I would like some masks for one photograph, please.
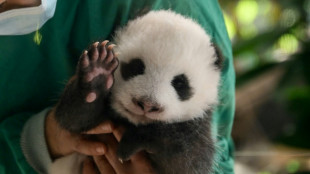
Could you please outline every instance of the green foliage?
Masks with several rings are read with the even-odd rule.
[[[300,165],[299,161],[295,160],[291,160],[291,162],[290,160],[286,167],[287,172],[291,174],[291,173],[295,173],[299,170],[300,166]]]
[[[265,171],[261,172],[257,173],[259,174],[272,174],[272,173]]]
[[[280,66],[286,70],[277,88],[275,97],[287,106],[287,111],[294,121],[296,129],[291,136],[278,137],[284,143],[300,147],[310,148],[310,108],[310,14],[310,0],[297,0],[299,1],[285,0],[278,1],[274,0],[242,0],[236,1],[224,0],[220,0],[225,14],[225,18],[228,31],[233,44],[233,50],[237,80],[237,87],[243,84],[269,70]],[[297,166],[293,163],[287,167],[288,173],[294,173],[293,169]]]

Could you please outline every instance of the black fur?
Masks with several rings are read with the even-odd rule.
[[[214,64],[218,69],[222,69],[223,67],[224,61],[222,53],[219,48],[216,44],[212,44],[213,48],[214,46],[215,51],[215,55],[216,59],[214,63]]]
[[[78,79],[75,79],[67,85],[63,94],[59,102],[56,107],[55,112],[55,117],[58,122],[60,126],[74,133],[79,133],[84,132],[92,128],[93,128],[106,119],[106,118],[102,117],[103,115],[107,115],[108,109],[106,106],[109,105],[109,95],[110,97],[109,91],[102,91],[96,101],[89,103],[85,103],[85,98],[88,92],[89,92],[90,86],[86,86],[80,85]],[[103,89],[102,87],[98,89]]]
[[[121,74],[124,80],[128,80],[138,75],[143,75],[145,70],[145,66],[142,60],[137,58],[136,59],[132,59],[129,63],[122,62],[121,65]]]
[[[205,117],[189,121],[171,124],[161,123],[155,123],[143,126],[129,126],[119,145],[118,152],[119,157],[124,160],[129,159],[130,156],[139,151],[144,150],[148,152],[148,156],[158,174],[205,174],[210,173],[213,159],[214,147],[210,131],[210,117],[205,114]]]
[[[175,89],[178,95],[180,100],[183,101],[190,99],[192,96],[193,95],[192,90],[190,86],[188,78],[183,74],[181,74],[174,77],[171,83],[172,85]]]

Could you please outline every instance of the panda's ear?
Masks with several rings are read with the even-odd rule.
[[[145,15],[149,12],[151,11],[151,7],[150,6],[146,6],[143,8],[139,8],[135,11],[130,16],[131,19],[135,19],[141,17]]]
[[[216,58],[214,64],[218,69],[222,69],[224,61],[222,53],[217,45],[213,43],[212,46],[214,47],[215,51],[215,56]]]

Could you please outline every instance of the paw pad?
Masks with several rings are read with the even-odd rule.
[[[97,42],[91,45],[90,48],[81,55],[77,71],[78,75],[81,85],[89,87],[86,97],[86,102],[90,103],[95,101],[100,92],[106,92],[113,86],[114,80],[113,74],[117,67],[119,63],[113,52],[113,47],[116,45],[112,44],[107,46],[109,41],[105,41],[101,43]]]

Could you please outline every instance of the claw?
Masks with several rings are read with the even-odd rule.
[[[121,158],[117,159],[119,160],[121,164],[124,164],[124,162]]]
[[[89,65],[89,61],[87,55],[88,57],[87,53],[88,55],[88,51],[84,51],[83,56],[82,54],[80,65],[81,63],[82,68],[87,68]]]
[[[92,61],[97,61],[99,56],[98,48],[99,42],[95,42],[93,45],[93,48],[91,48],[91,53],[92,53],[91,57]]]
[[[108,46],[108,54],[106,60],[107,63],[110,63],[113,59],[114,58],[113,47],[116,45],[112,44]]]
[[[106,45],[109,41],[110,40],[106,40],[101,43],[103,46],[107,46]]]
[[[109,50],[111,50],[117,45],[113,44],[110,44],[108,47]]]
[[[107,54],[106,47],[106,46],[109,41],[107,40],[106,40],[102,42],[100,46],[100,51],[99,49],[100,53],[100,62],[101,62],[105,59]]]

